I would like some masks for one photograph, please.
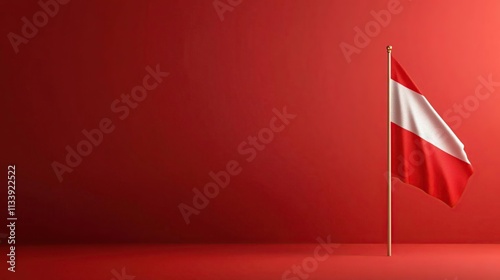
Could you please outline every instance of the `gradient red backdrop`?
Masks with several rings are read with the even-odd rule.
[[[497,171],[500,166],[500,86],[493,86],[489,97],[475,103],[473,96],[482,76],[500,82],[499,1],[400,1],[401,10],[362,47],[347,60],[339,46],[343,42],[354,46],[356,27],[363,29],[375,16],[371,13],[387,9],[388,0],[367,1],[244,1],[219,17],[211,1],[73,1],[64,5],[16,54],[7,36],[8,32],[21,33],[22,17],[30,18],[41,8],[36,1],[10,1],[1,4],[0,80],[2,115],[2,155],[0,161],[6,177],[8,164],[16,163],[18,232],[19,243],[124,242],[315,242],[316,237],[331,234],[333,242],[384,242],[386,231],[386,186],[384,176],[386,168],[386,45],[393,44],[394,54],[435,108],[453,128],[464,144],[475,171],[458,206],[453,209],[410,186],[396,183],[393,193],[394,242],[500,242],[500,178]],[[230,159],[240,161],[242,170],[218,196],[186,225],[178,209],[180,203],[192,204],[193,188],[201,188],[210,181],[209,172],[223,170]],[[97,128],[100,120],[109,117],[116,127],[76,168],[59,182],[51,166],[54,161],[65,162],[65,146],[75,147],[84,137],[81,130]],[[157,66],[171,74],[123,121],[109,109],[112,102],[141,83],[148,65]],[[248,163],[238,151],[238,145],[269,125],[275,107],[280,110],[284,107],[297,117]],[[466,114],[453,112],[463,102],[468,102]],[[0,203],[6,206],[6,188],[2,193]]]

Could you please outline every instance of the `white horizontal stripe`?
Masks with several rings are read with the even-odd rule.
[[[402,85],[391,79],[391,121],[401,127],[414,133],[423,139],[449,154],[470,164],[464,150],[464,146],[458,138],[432,107],[424,96]]]

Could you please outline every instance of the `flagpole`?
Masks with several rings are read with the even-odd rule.
[[[388,144],[387,142],[388,148],[388,176],[387,180],[388,184],[387,186],[388,204],[387,203],[388,211],[388,218],[387,239],[388,237],[387,244],[387,255],[390,256],[392,255],[392,206],[391,208],[392,200],[391,187],[392,183],[391,164],[391,122],[390,118],[391,114],[391,85],[390,81],[391,77],[391,58],[392,46],[387,46],[388,62],[387,66],[388,72],[388,84],[387,82],[388,90],[388,133],[387,137]]]

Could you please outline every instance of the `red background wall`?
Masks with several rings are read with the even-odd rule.
[[[387,9],[388,1],[285,1],[243,1],[220,19],[211,1],[72,1],[60,7],[60,11],[26,44],[21,44],[16,55],[7,37],[8,32],[21,34],[22,16],[30,18],[40,8],[36,1],[8,1],[1,4],[1,68],[2,144],[1,168],[6,171],[8,163],[16,163],[18,222],[17,234],[19,243],[101,242],[314,242],[316,237],[331,234],[333,242],[385,242],[386,194],[384,174],[386,167],[386,44],[393,44],[394,54],[441,115],[467,100],[473,108],[466,117],[452,111],[445,118],[465,145],[475,172],[460,203],[453,209],[410,186],[395,184],[394,193],[394,242],[500,242],[500,179],[498,175],[500,146],[500,87],[494,87],[489,98],[474,103],[473,96],[481,75],[500,82],[499,1],[485,1],[401,1],[402,10],[347,62],[339,46],[342,41],[354,45],[355,27],[363,28],[374,18],[370,12]],[[178,209],[180,203],[192,204],[193,188],[201,188],[210,181],[209,172],[222,170],[229,160],[237,160],[243,169],[215,199],[186,225]],[[53,161],[64,162],[66,144],[75,147],[84,137],[80,131],[96,128],[103,117],[111,118],[116,128],[60,183],[51,167]],[[158,64],[170,74],[123,122],[110,109],[110,103],[142,82],[146,66]],[[239,144],[269,125],[274,109],[284,108],[298,116],[250,163],[236,150]],[[0,205],[6,205],[6,191],[2,191]]]

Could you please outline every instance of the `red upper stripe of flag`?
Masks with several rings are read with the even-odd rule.
[[[420,90],[417,87],[406,72],[397,61],[394,57],[391,57],[391,79],[408,88],[415,92],[421,94]]]

